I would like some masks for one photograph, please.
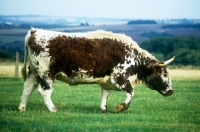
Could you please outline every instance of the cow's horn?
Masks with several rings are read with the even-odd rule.
[[[173,61],[174,61],[175,56],[170,59],[164,62],[164,64],[158,64],[158,66],[162,66],[160,67],[165,66],[167,65]]]

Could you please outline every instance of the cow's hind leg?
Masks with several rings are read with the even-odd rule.
[[[102,112],[107,112],[106,103],[107,99],[109,95],[109,90],[107,90],[103,88],[101,88],[101,103],[100,108]]]
[[[116,108],[115,110],[118,114],[120,112],[128,109],[132,98],[134,95],[134,91],[133,90],[130,92],[126,92],[126,98],[124,102],[124,103],[119,104]]]
[[[57,111],[51,99],[51,97],[53,90],[53,81],[51,80],[42,80],[42,81],[41,83],[41,79],[38,87],[38,91],[43,98],[43,99],[45,103],[45,104],[50,112],[55,112]]]
[[[18,109],[21,111],[25,111],[28,99],[35,88],[37,87],[38,83],[37,78],[36,80],[36,76],[33,72],[27,79],[24,84],[24,89],[22,93],[21,99]]]

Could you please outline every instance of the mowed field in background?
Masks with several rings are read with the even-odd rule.
[[[22,78],[16,79],[14,77],[14,63],[5,63],[0,65],[0,131],[33,131],[31,132],[40,131],[70,131],[74,132],[81,131],[96,131],[117,132],[142,131],[140,132],[149,131],[159,131],[192,132],[200,131],[200,70],[190,70],[170,69],[173,85],[175,92],[171,97],[164,97],[157,92],[148,88],[143,85],[137,85],[135,88],[135,95],[128,110],[119,113],[115,113],[115,108],[118,104],[123,102],[125,98],[125,93],[123,92],[111,91],[107,104],[108,109],[108,113],[101,113],[99,108],[100,104],[100,85],[86,85],[70,86],[67,84],[56,80],[54,86],[54,91],[52,95],[52,99],[58,109],[58,113],[50,113],[47,109],[43,101],[42,97],[38,94],[37,90],[34,91],[28,102],[27,108],[25,112],[19,112],[17,108],[19,104],[24,82]],[[20,73],[18,77],[22,77]],[[21,69],[22,64],[20,64]]]

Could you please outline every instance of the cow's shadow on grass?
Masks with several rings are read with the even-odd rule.
[[[5,105],[0,105],[0,110],[3,111],[18,111],[18,106],[17,106],[10,104],[3,104]]]
[[[127,114],[127,112],[123,111],[124,112],[117,113],[116,114],[115,109],[108,109],[107,112],[101,112],[100,108],[95,106],[94,107],[86,106],[75,106],[71,107],[57,107],[57,112],[55,112],[59,114],[62,113],[60,114],[67,112],[67,113],[76,114],[98,114],[96,115],[101,114],[107,114],[112,115],[119,114],[124,113],[122,114]],[[35,104],[30,105],[32,106],[27,106],[25,111],[21,111],[23,112],[22,113],[26,112],[24,113],[34,112],[41,113],[39,112],[51,113],[44,105],[35,103]],[[3,107],[1,106],[0,105],[0,110],[3,110],[8,112],[8,111],[12,112],[22,112],[20,111],[19,111],[18,106],[19,105],[13,106],[15,105],[7,105]]]
[[[90,106],[85,105],[81,105],[81,106],[77,104],[71,105],[67,105],[63,106],[57,105],[55,103],[57,110],[57,112],[63,112],[80,113],[88,113],[97,114],[101,113],[103,114],[98,106],[94,105],[88,105]],[[35,112],[44,111],[49,112],[49,111],[45,105],[46,104],[40,103],[36,103],[30,102],[32,103],[28,103],[26,108],[26,112],[31,111],[37,111]],[[14,112],[18,111],[19,113],[18,106],[20,104],[3,104],[5,105],[0,105],[0,110],[12,111]],[[115,109],[113,108],[109,108],[106,113],[112,114],[116,114]]]
[[[94,105],[83,105],[75,104],[71,104],[69,105],[59,106],[58,104],[57,108],[58,112],[61,111],[76,113],[101,113],[100,108],[98,106]]]
[[[89,105],[91,106],[84,105],[86,106],[82,105],[83,106],[78,105],[75,105],[71,106],[62,106],[58,108],[58,112],[61,111],[66,111],[74,113],[87,113],[98,114],[100,113],[105,114],[107,113],[112,114],[116,114],[115,109],[116,108],[109,108],[108,107],[107,112],[101,112],[100,107],[99,107],[96,105]]]

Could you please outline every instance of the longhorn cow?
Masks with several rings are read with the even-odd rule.
[[[102,112],[106,112],[106,101],[110,90],[124,91],[126,93],[126,97],[125,101],[116,107],[116,112],[119,112],[128,109],[132,98],[134,95],[134,86],[140,83],[142,83],[151,89],[157,91],[164,96],[169,96],[173,94],[172,83],[166,66],[175,59],[174,57],[164,62],[158,60],[148,52],[142,49],[129,37],[123,34],[118,34],[101,30],[82,33],[64,33],[32,28],[27,34],[25,38],[25,49],[24,64],[22,70],[22,74],[25,81],[24,88],[21,98],[21,102],[18,108],[21,112],[26,109],[27,101],[33,90],[38,87],[38,91],[42,96],[47,107],[52,113],[57,111],[51,99],[51,95],[53,90],[53,83],[55,79],[63,81],[70,85],[87,84],[99,84],[101,87],[101,103],[100,108]]]

